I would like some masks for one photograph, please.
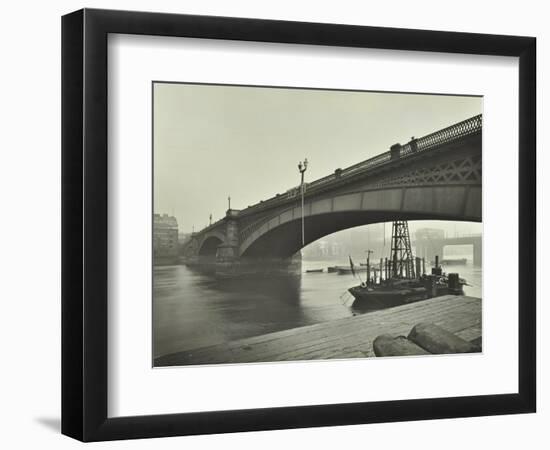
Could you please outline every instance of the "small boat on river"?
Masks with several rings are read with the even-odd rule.
[[[442,265],[446,265],[444,266],[451,265],[466,265],[467,263],[467,258],[459,258],[455,259],[442,259],[440,263]],[[432,260],[432,264],[435,264],[434,260],[433,262]]]
[[[464,295],[463,286],[468,283],[460,277],[458,273],[444,273],[436,256],[435,265],[432,269],[430,274],[426,274],[424,259],[413,257],[410,244],[408,225],[407,221],[394,221],[392,229],[392,248],[390,254],[390,258],[380,259],[380,263],[373,265],[370,260],[370,249],[368,253],[366,266],[355,266],[350,256],[349,272],[360,279],[360,285],[347,289],[355,299],[352,306],[371,309],[380,309],[418,301],[425,299],[449,294],[458,295]],[[363,267],[366,272],[366,280],[362,280],[358,272],[363,272]]]
[[[361,267],[355,267],[352,271],[351,267],[346,266],[342,266],[337,268],[337,273],[340,275],[347,275],[356,273],[360,273],[367,272],[367,267],[359,266]]]
[[[351,270],[349,266],[331,266],[327,267],[327,273],[337,273],[341,275],[352,274]],[[355,272],[366,272],[366,267],[361,267],[359,268],[355,268]]]

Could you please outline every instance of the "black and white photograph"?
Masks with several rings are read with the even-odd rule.
[[[153,185],[152,266],[153,367],[280,362],[482,353],[483,270],[482,163],[483,97],[473,95],[342,90],[154,81],[152,85]]]
[[[96,449],[348,450],[357,447],[412,450],[547,449],[550,393],[543,384],[550,374],[550,327],[545,325],[548,270],[550,176],[549,128],[543,116],[549,108],[550,34],[544,2],[510,2],[498,9],[492,3],[466,0],[447,7],[433,0],[376,2],[268,1],[234,0],[37,2],[6,2],[2,28],[3,84],[2,235],[2,421],[0,448],[74,450],[88,443]]]

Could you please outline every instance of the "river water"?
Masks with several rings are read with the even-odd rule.
[[[229,279],[221,278],[194,270],[183,265],[154,267],[153,288],[153,315],[154,357],[242,338],[328,321],[361,313],[352,307],[353,300],[347,292],[348,288],[358,284],[358,280],[351,275],[341,275],[326,272],[326,267],[334,265],[347,265],[347,260],[337,261],[302,261],[302,273],[293,274],[251,275]],[[448,272],[456,271],[472,285],[464,288],[466,295],[481,297],[481,268],[474,266],[470,259],[467,265],[444,268]],[[304,273],[309,269],[325,268],[324,273]]]

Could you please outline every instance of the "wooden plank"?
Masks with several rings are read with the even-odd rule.
[[[365,321],[369,323],[377,321],[383,321],[388,318],[393,322],[398,313],[412,312],[412,310],[419,311],[423,308],[428,308],[440,298],[439,306],[442,307],[447,303],[451,303],[451,300],[455,300],[460,297],[464,302],[477,301],[478,299],[471,297],[441,296],[440,297],[397,307],[356,316],[345,318],[323,323],[307,326],[299,328],[302,333],[314,332],[318,330],[329,330],[333,328],[339,328],[342,323],[355,323],[359,324]],[[250,344],[273,340],[277,340],[283,337],[296,334],[296,328],[245,339]],[[234,341],[234,345],[238,346],[240,341]]]
[[[239,357],[240,350],[243,348],[250,350],[252,349],[257,350],[255,346],[246,344],[251,340],[246,339],[241,342],[239,342],[237,347],[229,348],[225,345],[219,346],[214,346],[214,348],[208,348],[198,352],[191,352],[193,357],[190,359],[197,360],[195,359],[203,360],[202,363],[207,363],[213,360],[221,359],[228,362],[235,359],[242,361],[269,360],[271,356],[275,360],[287,359],[284,357],[286,356],[291,359],[295,358],[299,356],[299,352],[296,354],[284,355],[288,351],[279,352],[278,358],[274,355],[258,353],[257,351],[249,352],[248,350],[244,356],[242,353]],[[275,343],[275,347],[279,349],[288,349],[289,345],[283,345],[284,342],[281,342],[281,337],[288,337],[301,339],[305,338],[298,332],[303,331],[310,331],[310,330],[299,329],[289,330],[292,332],[272,333],[269,340],[272,344]],[[320,337],[318,336],[309,336],[315,340],[306,340],[306,346],[310,347],[312,342],[319,347],[319,341],[314,341]],[[340,341],[342,337],[342,333],[332,334]],[[355,344],[357,343],[357,336],[353,333],[352,337]],[[311,352],[303,352],[305,357]],[[374,327],[370,327],[371,331],[375,331]],[[382,324],[387,326],[388,324],[382,321]],[[288,344],[293,344],[295,342],[285,342]],[[313,326],[316,328],[323,328],[325,327]],[[207,354],[211,357],[204,358]],[[307,329],[312,327],[303,327]],[[380,330],[384,330],[386,328],[381,328]],[[285,336],[279,336],[283,333]]]
[[[414,325],[421,322],[429,322],[434,323],[467,340],[478,338],[481,334],[481,299],[467,296],[443,296],[414,303],[337,320],[268,334],[158,357],[154,365],[176,365],[280,361],[368,357],[373,356],[372,343],[377,336],[388,333],[406,336]]]
[[[268,348],[262,346],[261,344],[254,346],[254,351],[258,353],[257,357],[266,357],[270,356],[277,360],[284,360],[286,355],[291,359],[296,358],[302,349],[305,352],[309,353],[314,349],[322,350],[327,347],[339,345],[348,345],[355,346],[363,341],[363,346],[372,344],[372,339],[385,332],[407,334],[412,326],[418,322],[418,317],[413,316],[408,318],[408,320],[400,320],[390,324],[388,322],[378,323],[369,323],[369,333],[365,334],[364,326],[360,329],[347,327],[341,327],[338,333],[310,336],[308,338],[315,338],[314,340],[306,339],[299,345],[293,346],[295,342],[304,339],[304,335],[299,333],[300,329],[295,329],[296,333],[294,336],[287,336],[284,342],[289,344],[281,354],[281,342],[272,341],[273,345]],[[446,315],[450,315],[457,307],[457,305],[453,305],[432,315],[432,320],[442,322]],[[465,324],[460,321],[464,317],[454,315],[453,322],[447,326],[453,331],[469,324],[472,318],[467,318]],[[269,353],[270,347],[280,351],[274,354]],[[289,346],[293,349],[288,350]]]
[[[417,313],[411,315],[410,310],[406,309],[401,310],[402,306],[397,308],[392,308],[394,314],[384,311],[383,315],[376,312],[350,318],[340,319],[337,321],[331,322],[273,333],[255,338],[250,338],[243,340],[248,345],[254,344],[277,343],[280,339],[296,337],[303,340],[306,336],[308,342],[317,339],[322,339],[328,336],[336,336],[340,337],[344,335],[343,331],[351,333],[364,329],[365,326],[387,328],[389,324],[408,323],[418,315],[422,316],[423,312],[419,308]],[[437,310],[442,312],[456,308],[461,305],[451,304],[447,305],[442,303]],[[235,341],[231,346],[235,348],[239,347],[242,343],[242,341]],[[338,331],[337,335],[334,331]]]
[[[212,346],[186,352],[192,359],[207,360],[222,358],[229,359],[231,355],[240,353],[244,349],[248,350],[238,360],[253,361],[257,358],[263,360],[271,359],[276,360],[285,360],[285,353],[295,352],[300,349],[307,350],[312,346],[325,347],[329,341],[340,340],[346,337],[351,338],[351,342],[356,344],[358,333],[363,332],[366,326],[374,334],[381,334],[390,328],[394,331],[408,332],[409,324],[416,319],[416,314],[411,317],[411,309],[419,314],[433,302],[423,305],[419,302],[392,309],[393,313],[389,310],[375,312],[350,318],[341,319],[336,321],[272,333],[254,338],[249,338],[231,343]],[[437,314],[431,314],[435,319],[451,310],[456,309],[461,304],[442,301],[438,306]],[[296,358],[298,354],[289,354],[289,358]],[[452,300],[457,298],[451,295]]]
[[[213,352],[221,356],[215,356],[229,359],[229,353],[241,362],[264,361],[270,360],[275,361],[301,359],[301,355],[307,356],[314,352],[318,353],[339,346],[356,346],[362,342],[362,351],[371,351],[368,347],[372,346],[372,340],[379,334],[387,332],[407,334],[410,329],[416,322],[418,318],[407,313],[404,320],[398,320],[391,324],[387,320],[368,324],[368,334],[365,335],[365,325],[361,322],[360,327],[349,319],[344,320],[343,325],[327,334],[326,327],[317,327],[314,335],[311,330],[304,334],[304,329],[308,327],[293,329],[293,333],[284,333],[284,337],[279,335],[283,333],[272,333],[268,341],[254,344],[253,339],[246,339],[238,341],[238,345],[234,345],[210,348],[206,348],[201,351],[210,360]],[[460,304],[445,305],[432,316],[433,320],[440,319],[454,311]],[[401,317],[398,311],[396,317]],[[201,355],[195,354],[195,358]]]

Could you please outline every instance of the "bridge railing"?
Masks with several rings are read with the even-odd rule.
[[[214,229],[220,224],[224,222],[225,218],[226,217],[224,217],[217,220],[211,224],[206,226],[200,230],[199,229],[198,233],[202,233],[209,230]]]
[[[480,132],[482,128],[482,114],[471,118],[448,127],[425,136],[418,139],[414,139],[410,142],[402,146],[401,145],[400,157],[413,153],[428,150],[467,136]]]

